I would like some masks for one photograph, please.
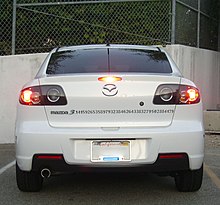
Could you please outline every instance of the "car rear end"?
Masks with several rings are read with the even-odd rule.
[[[201,170],[204,152],[204,148],[201,96],[194,83],[182,77],[175,65],[166,53],[160,49],[151,47],[138,46],[113,45],[109,46],[87,46],[60,48],[51,52],[48,56],[35,79],[22,89],[18,106],[16,129],[16,155],[18,172],[33,173],[45,177],[62,173],[89,171],[149,171],[159,173],[164,173],[175,176],[177,188],[183,191],[189,191],[198,190],[199,185],[192,189],[187,188],[181,189],[184,178],[181,174],[188,171]],[[25,190],[26,184],[19,189]],[[17,179],[20,185],[22,180]]]

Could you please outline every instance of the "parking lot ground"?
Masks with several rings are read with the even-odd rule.
[[[0,169],[14,160],[15,160],[15,146],[12,144],[7,144],[1,145],[0,143]]]
[[[65,204],[87,205],[87,204],[130,205],[130,204],[135,205],[158,205],[156,204],[167,205],[173,204],[180,205],[208,205],[220,205],[220,188],[218,184],[220,180],[220,135],[207,135],[206,138],[205,167],[203,184],[201,188],[198,192],[190,193],[181,193],[176,190],[173,178],[169,177],[161,177],[151,174],[103,174],[96,174],[88,173],[73,175],[67,175],[52,177],[45,181],[42,191],[38,193],[24,193],[19,191],[16,186],[15,167],[11,163],[16,159],[14,158],[15,150],[14,145],[0,145],[0,170],[6,167],[6,168],[0,175],[0,204],[9,205],[7,204],[26,205],[47,204],[51,205],[56,204],[60,205]]]

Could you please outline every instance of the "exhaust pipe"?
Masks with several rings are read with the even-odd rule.
[[[43,178],[49,178],[51,175],[51,171],[49,169],[45,168],[43,170],[42,168],[41,175]]]

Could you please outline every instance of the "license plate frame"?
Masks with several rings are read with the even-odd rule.
[[[109,162],[113,163],[122,162],[127,162],[131,161],[131,141],[129,140],[93,140],[95,141],[91,141],[91,162],[104,162],[109,163]]]

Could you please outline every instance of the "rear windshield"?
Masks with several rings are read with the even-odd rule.
[[[112,72],[127,72],[150,73],[171,73],[172,71],[168,60],[166,56],[163,52],[158,51],[144,50],[129,49],[107,48],[102,48],[98,49],[83,49],[79,50],[65,51],[53,53],[49,62],[46,74],[57,74],[80,73],[89,73]]]

